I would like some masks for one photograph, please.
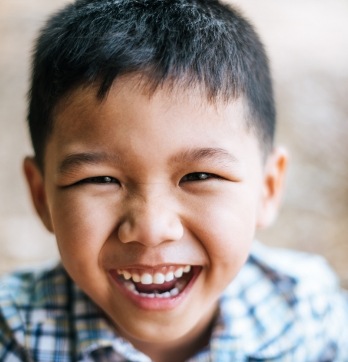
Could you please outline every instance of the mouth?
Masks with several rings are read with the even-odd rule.
[[[110,274],[112,278],[130,298],[143,308],[150,309],[160,309],[174,306],[186,295],[200,273],[201,267],[188,265],[168,265],[152,268],[132,268],[111,270]]]

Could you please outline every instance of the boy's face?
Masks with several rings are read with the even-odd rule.
[[[139,347],[143,343],[173,344],[183,339],[195,338],[206,329],[216,310],[218,298],[246,261],[256,226],[267,224],[276,205],[285,158],[276,154],[264,167],[258,142],[253,132],[247,129],[242,102],[210,104],[196,91],[170,92],[165,88],[157,91],[151,97],[138,86],[132,78],[126,78],[113,86],[106,99],[101,102],[95,98],[95,89],[78,89],[57,107],[54,129],[47,146],[45,162],[45,174],[43,179],[32,160],[26,159],[25,169],[37,210],[47,227],[55,233],[64,266],[75,281],[108,315],[119,332]]]

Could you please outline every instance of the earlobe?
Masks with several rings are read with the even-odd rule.
[[[271,225],[276,218],[281,201],[285,182],[285,178],[288,162],[288,154],[284,148],[279,147],[273,150],[272,154],[268,158],[265,168],[262,192],[258,218],[257,222],[257,226],[260,230]]]
[[[45,190],[44,181],[42,173],[33,157],[26,157],[23,163],[23,168],[30,192],[33,204],[39,216],[47,229],[51,232],[53,232],[53,229],[49,209],[47,202],[46,192]]]

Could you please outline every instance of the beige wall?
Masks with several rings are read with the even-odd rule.
[[[292,155],[286,196],[279,219],[273,228],[260,236],[268,244],[286,246],[323,254],[335,268],[344,283],[348,285],[348,79],[348,2],[344,0],[237,0],[232,2],[238,4],[252,21],[260,32],[271,58],[276,90],[279,118],[278,141],[288,147]],[[16,267],[36,264],[58,255],[53,238],[45,231],[33,213],[22,176],[21,161],[24,155],[31,152],[25,122],[25,104],[31,44],[37,30],[42,24],[47,14],[68,1],[60,0],[0,0],[0,170],[0,274]]]

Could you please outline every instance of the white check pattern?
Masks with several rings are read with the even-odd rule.
[[[248,361],[297,362],[348,362],[348,296],[339,288],[336,278],[321,258],[279,249],[272,249],[255,242],[252,252],[246,264],[221,297],[218,316],[209,345],[188,362],[244,362]],[[149,358],[137,350],[129,343],[118,336],[102,313],[70,279],[60,264],[54,267],[34,271],[18,272],[0,279],[0,361],[5,362],[136,362],[150,362]]]

